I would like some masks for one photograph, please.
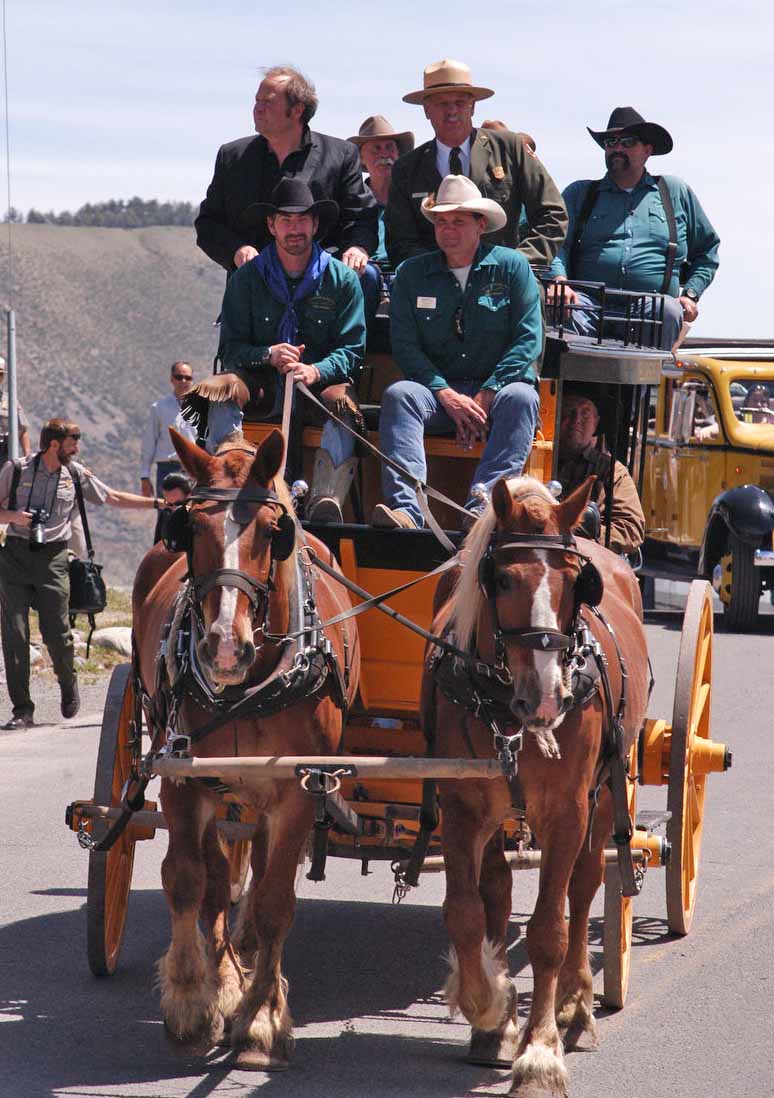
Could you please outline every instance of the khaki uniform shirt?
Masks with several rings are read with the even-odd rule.
[[[48,471],[39,453],[21,458],[21,474],[17,488],[16,503],[17,510],[32,511],[41,508],[45,509],[49,516],[44,525],[44,543],[70,541],[73,520],[79,513],[72,474],[66,465],[52,473]],[[69,465],[79,475],[85,500],[98,504],[104,504],[107,497],[105,486],[90,472],[73,460]],[[0,508],[8,510],[11,484],[14,467],[13,462],[7,462],[0,472]],[[9,524],[8,535],[29,540],[29,528]],[[35,458],[39,458],[36,471]]]
[[[616,462],[614,476],[610,547],[613,552],[628,554],[638,549],[644,540],[645,518],[635,485],[626,467],[621,462]],[[606,508],[606,486],[609,469],[610,455],[595,450],[587,455],[585,453],[565,462],[560,461],[558,475],[565,496],[578,487],[591,475],[597,476],[591,498],[599,507],[602,518],[603,544],[604,540]]]

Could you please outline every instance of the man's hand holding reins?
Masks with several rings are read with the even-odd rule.
[[[305,345],[296,346],[286,343],[279,343],[270,347],[270,360],[271,366],[278,370],[282,375],[286,374],[292,370],[300,363],[302,355],[305,349]]]

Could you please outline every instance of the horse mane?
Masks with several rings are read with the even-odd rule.
[[[491,500],[466,537],[463,546],[463,562],[458,579],[451,597],[439,616],[438,625],[449,624],[454,632],[457,645],[463,649],[467,648],[475,632],[479,616],[485,600],[480,587],[478,575],[479,562],[486,552],[496,524],[495,512]],[[551,511],[544,504],[555,505],[555,500],[541,482],[532,477],[525,476],[507,480],[507,486],[513,499],[518,502],[523,500],[531,524],[542,530],[551,516]]]

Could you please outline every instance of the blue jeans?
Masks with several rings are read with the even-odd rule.
[[[654,330],[649,328],[647,320],[644,325],[643,338],[646,346],[657,346],[664,350],[670,350],[679,336],[683,321],[683,311],[678,299],[666,296],[664,300],[663,326],[660,341],[654,337]],[[587,294],[577,291],[577,305],[582,307],[574,309],[566,327],[581,335],[597,337],[599,333],[599,303]],[[624,336],[624,325],[623,314],[607,306],[605,312],[606,325],[602,337],[622,340]],[[647,319],[652,316],[653,297],[645,296],[642,301],[644,315]],[[633,324],[636,340],[638,336],[639,322],[635,320]]]
[[[208,432],[206,446],[209,453],[215,453],[222,441],[231,433],[242,429],[243,412],[235,401],[210,402],[208,416]],[[353,456],[355,448],[355,438],[327,418],[323,427],[320,447],[329,451],[334,468]],[[284,390],[284,378],[277,391],[279,408],[275,407],[275,412],[281,413]],[[293,396],[293,415],[297,414],[296,392]]]
[[[360,276],[360,283],[363,294],[366,325],[369,329],[377,311],[381,297],[381,274],[375,263],[369,262]]]
[[[380,419],[380,445],[385,454],[398,462],[418,479],[424,481],[427,473],[423,440],[424,434],[443,434],[454,430],[454,424],[432,391],[417,382],[402,380],[389,386],[383,395]],[[495,396],[490,409],[488,437],[472,483],[483,483],[489,492],[500,477],[514,477],[520,475],[532,445],[539,406],[539,397],[536,388],[528,382],[514,382],[503,387]],[[383,498],[389,507],[409,514],[419,528],[424,521],[414,491],[396,471],[384,463],[382,467]],[[472,397],[480,388],[479,381],[450,384],[454,390]],[[469,496],[465,507],[474,508],[479,504]]]

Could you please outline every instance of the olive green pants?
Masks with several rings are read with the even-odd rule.
[[[29,614],[31,606],[38,611],[41,634],[50,654],[56,675],[61,687],[70,687],[76,679],[74,667],[74,649],[68,618],[69,596],[68,556],[65,544],[61,542],[42,546],[36,551],[31,551],[26,541],[10,535],[0,551],[0,595],[2,602],[0,621],[7,685],[15,716],[32,716],[34,709],[29,690],[30,676],[29,644],[30,640]]]

